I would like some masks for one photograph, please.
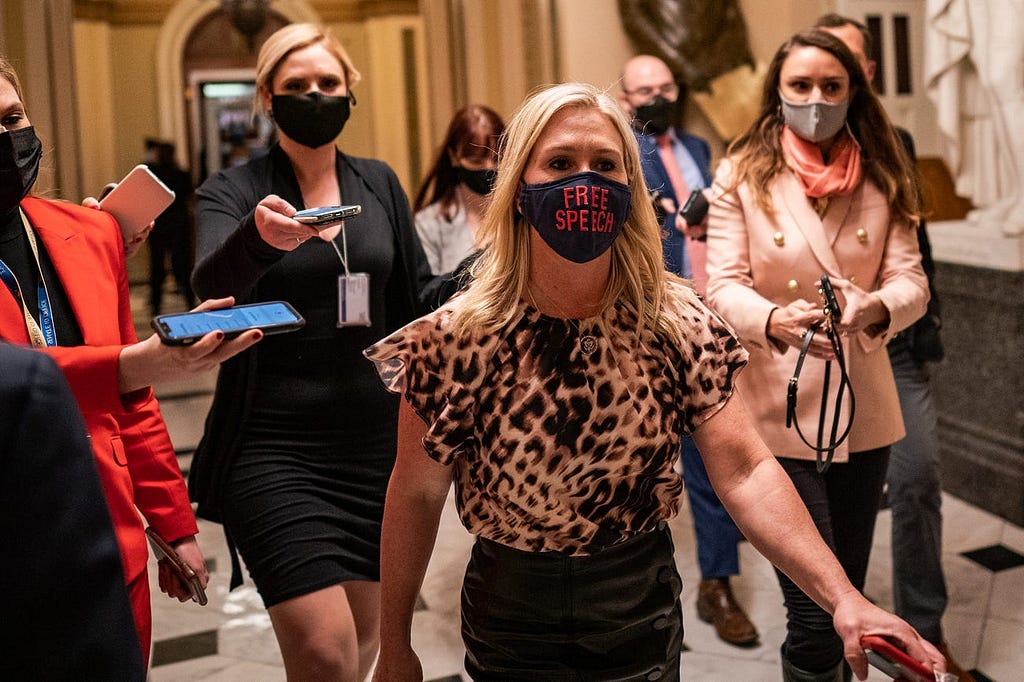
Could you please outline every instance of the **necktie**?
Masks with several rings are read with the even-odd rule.
[[[656,138],[660,158],[667,174],[676,198],[676,211],[680,208],[690,194],[689,188],[684,178],[672,147],[671,135],[665,134]],[[693,277],[695,272],[691,258],[690,248],[693,243],[680,234],[679,237],[682,272],[685,277]]]

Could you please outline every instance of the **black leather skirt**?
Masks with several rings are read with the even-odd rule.
[[[548,681],[678,680],[683,628],[679,596],[683,584],[675,566],[673,541],[664,521],[657,529],[588,556],[570,556],[554,552],[536,553],[518,550],[478,537],[466,571],[462,596],[462,632],[467,651],[466,670],[477,681],[517,680]]]

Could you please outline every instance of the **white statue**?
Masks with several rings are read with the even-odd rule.
[[[968,217],[973,223],[983,226],[998,226],[1005,235],[1024,235],[1024,0],[928,0],[925,51],[926,79],[929,95],[938,110],[938,124],[948,143],[948,160],[955,178],[957,194],[970,198],[977,208]]]

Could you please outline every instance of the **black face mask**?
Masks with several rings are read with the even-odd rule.
[[[312,148],[317,148],[333,141],[341,132],[350,115],[350,96],[329,96],[316,92],[299,95],[273,95],[272,100],[272,112],[274,120],[283,133],[300,144]]]
[[[489,194],[493,189],[496,178],[497,171],[492,169],[482,170],[474,170],[461,167],[457,167],[458,180],[465,185],[470,190],[476,194],[483,196]]]
[[[647,104],[637,107],[634,124],[642,134],[662,135],[674,125],[678,109],[676,101],[668,101],[659,94]]]
[[[38,174],[42,151],[42,146],[31,125],[17,130],[0,133],[0,213],[6,213],[16,208],[34,185]]]

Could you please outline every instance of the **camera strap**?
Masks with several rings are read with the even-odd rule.
[[[855,408],[855,396],[849,379],[844,349],[840,336],[834,329],[831,316],[827,316],[825,321],[817,322],[810,326],[804,336],[800,352],[793,375],[789,381],[787,394],[786,428],[794,427],[802,442],[816,452],[816,468],[819,473],[825,473],[831,464],[835,449],[848,437],[853,423]],[[827,418],[832,366],[832,359],[825,362],[821,403],[816,441],[815,445],[810,443],[801,430],[797,417],[797,393],[799,377],[813,337],[823,326],[835,355],[835,361],[839,369],[839,385],[835,401],[828,441],[824,441],[825,425]],[[844,393],[849,393],[849,420],[841,435],[838,435]]]

